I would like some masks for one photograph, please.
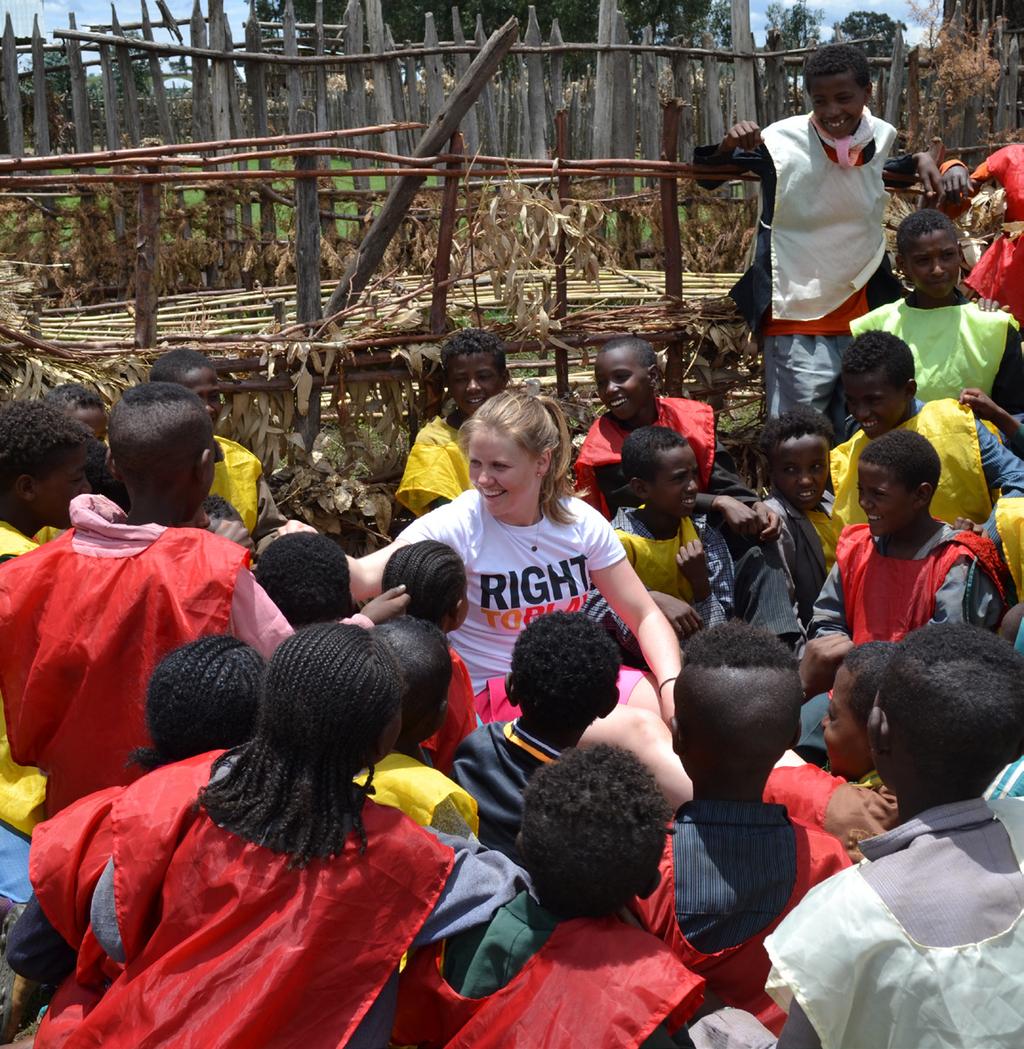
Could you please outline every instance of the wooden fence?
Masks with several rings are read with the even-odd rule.
[[[198,0],[188,22],[152,21],[145,0],[141,0],[140,21],[121,23],[115,10],[110,24],[79,30],[72,15],[48,45],[37,31],[30,43],[17,43],[8,18],[2,41],[3,121],[0,125],[0,152],[45,154],[122,148],[156,137],[166,143],[220,140],[297,132],[299,110],[311,110],[316,130],[427,122],[443,108],[447,92],[488,36],[481,17],[469,34],[456,7],[446,28],[427,13],[422,42],[396,43],[378,0],[350,0],[343,25],[324,24],[320,2],[314,23],[298,24],[289,0],[281,24],[259,22],[251,8],[242,41],[234,42],[221,0],[211,0],[205,15]],[[557,22],[541,28],[532,7],[520,43],[511,49],[498,75],[466,117],[463,129],[468,152],[538,159],[552,154],[555,112],[568,110],[568,149],[576,157],[659,157],[658,100],[674,96],[684,101],[679,150],[687,158],[697,142],[715,142],[734,119],[749,118],[767,123],[805,108],[799,72],[805,52],[782,49],[778,32],[770,30],[765,48],[756,49],[750,29],[749,0],[733,0],[732,51],[716,47],[707,35],[697,46],[655,43],[651,26],[635,42],[614,0],[600,0],[597,41],[564,42]],[[1008,30],[1000,19],[990,42],[1001,69],[998,85],[966,103],[966,112],[942,113],[942,131],[949,148],[977,146],[981,128],[1011,136],[1022,124],[1019,53],[1021,30]],[[897,36],[891,57],[871,59],[876,81],[876,107],[912,139],[920,132],[920,115],[936,89],[928,55]],[[409,129],[383,132],[375,146],[388,154],[411,153],[414,139]],[[170,42],[155,40],[157,28],[175,36]],[[31,54],[31,68],[21,68],[18,56]]]

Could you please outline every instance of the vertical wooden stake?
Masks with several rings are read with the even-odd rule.
[[[12,156],[19,157],[24,156],[24,130],[18,72],[18,62],[14,32],[10,12],[6,13],[2,41],[3,92],[7,123],[9,147]]]
[[[321,302],[320,257],[321,233],[317,178],[305,177],[295,180],[295,213],[296,235],[295,259],[296,273],[296,320],[305,324],[311,324],[322,317]],[[310,394],[308,409],[301,426],[301,432],[306,450],[310,451],[320,428],[322,387],[314,386]],[[313,132],[315,120],[311,111],[301,108],[296,115],[297,132]],[[314,155],[303,155],[296,158],[296,169],[302,171],[315,171],[319,165],[319,158]],[[301,366],[312,373],[312,369],[308,361]]]
[[[76,152],[82,153],[92,151],[93,147],[87,87],[79,42],[68,39],[65,43],[65,51],[67,58],[71,88],[71,98]],[[75,15],[69,13],[69,28],[76,28]]]
[[[43,40],[39,30],[38,15],[34,15],[32,43],[33,81],[33,115],[35,150],[37,156],[49,155],[51,151],[49,131],[46,78],[46,69],[43,48]]]
[[[556,297],[554,318],[561,320],[567,316],[568,300],[567,275],[565,261],[567,251],[565,231],[560,229],[555,258],[555,275]],[[555,131],[556,135],[555,156],[560,168],[563,162],[569,158],[568,112],[563,108],[559,108],[555,115]],[[559,397],[569,396],[569,370],[568,353],[564,346],[555,346],[555,360],[556,388]],[[568,200],[570,189],[570,178],[558,171],[558,194],[560,207],[564,208]]]
[[[156,281],[160,220],[160,187],[158,183],[144,182],[139,187],[135,272],[135,347],[140,348],[152,348],[157,344],[157,315],[158,303]],[[157,170],[150,166],[149,171]]]
[[[443,191],[438,240],[438,247],[433,270],[433,288],[430,312],[430,332],[436,335],[443,334],[447,328],[447,304],[450,270],[451,251],[457,215],[459,186],[456,178],[446,178]],[[465,163],[461,158],[464,149],[463,135],[457,130],[450,139],[450,152],[460,158],[449,162],[447,167],[457,170]]]
[[[663,176],[660,181],[661,216],[664,245],[665,297],[678,304],[682,297],[683,268],[678,207],[678,185],[675,176]],[[675,162],[678,157],[678,138],[683,101],[674,97],[663,104],[662,111],[663,118],[661,160]],[[682,345],[678,342],[672,342],[667,346],[666,391],[669,396],[679,396],[682,391]]]

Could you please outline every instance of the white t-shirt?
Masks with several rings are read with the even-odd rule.
[[[535,617],[555,611],[578,612],[592,587],[589,571],[607,568],[624,559],[626,553],[606,518],[580,499],[563,500],[575,519],[570,525],[555,524],[546,518],[529,526],[510,526],[496,520],[484,506],[478,491],[470,490],[413,522],[400,536],[403,543],[431,539],[449,544],[465,561],[468,583],[469,612],[464,625],[450,635],[453,645],[466,664],[478,693],[489,678],[506,675],[510,667],[512,651],[519,631]]]

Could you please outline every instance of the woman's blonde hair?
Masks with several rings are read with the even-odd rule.
[[[575,518],[561,501],[575,494],[570,474],[572,444],[564,415],[556,400],[545,396],[536,396],[515,392],[503,392],[487,400],[461,428],[459,434],[460,448],[468,455],[469,442],[474,434],[486,429],[496,432],[513,441],[528,454],[539,458],[546,450],[551,452],[550,467],[542,479],[539,502],[541,511],[546,518],[557,524],[571,524]]]

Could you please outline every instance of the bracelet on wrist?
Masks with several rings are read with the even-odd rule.
[[[659,694],[665,685],[676,680],[679,675],[674,675],[668,678],[667,678],[658,685],[658,690]]]

